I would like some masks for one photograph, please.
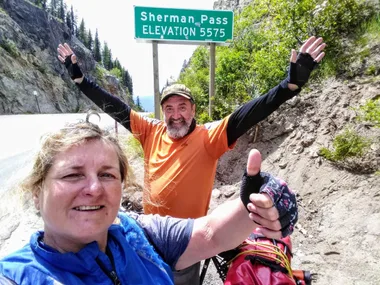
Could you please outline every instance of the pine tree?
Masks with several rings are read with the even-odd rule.
[[[133,95],[133,84],[132,79],[128,71],[129,70],[125,70],[123,78],[123,82],[125,82],[125,86],[126,86],[130,94]]]
[[[138,111],[143,111],[143,108],[142,108],[139,96],[137,96],[136,101],[136,106]]]
[[[96,28],[96,32],[94,42],[94,46],[93,51],[94,59],[99,63],[101,63],[102,59],[101,54],[101,47],[98,35],[98,31]]]
[[[123,68],[122,68],[120,63],[118,59],[116,58],[113,63],[113,68],[117,68],[121,71],[123,71]]]
[[[77,36],[80,41],[85,45],[86,45],[87,39],[86,30],[85,25],[83,17],[82,19],[78,30],[78,34]]]
[[[46,11],[46,4],[47,0],[35,0],[34,3],[39,7],[44,8],[42,9]]]
[[[58,0],[51,0],[50,3],[49,11],[52,16],[57,17],[58,17]]]
[[[74,15],[73,6],[71,6],[70,17],[72,28],[71,33],[72,31],[72,35],[75,35],[77,30],[77,17],[78,16]]]
[[[111,52],[108,46],[107,42],[104,42],[102,54],[102,59],[104,68],[108,70],[110,70],[111,62]]]
[[[66,24],[69,29],[71,33],[72,35],[73,33],[73,25],[72,25],[70,12],[68,11],[66,15]]]
[[[86,47],[91,51],[93,50],[93,40],[91,30],[89,29],[87,37]]]
[[[65,16],[66,4],[62,1],[64,0],[60,0],[59,2],[58,11],[58,18],[59,18],[63,21],[65,21]]]
[[[48,10],[47,9],[47,0],[41,0],[40,2],[44,11]]]
[[[113,67],[113,58],[111,49],[109,49],[109,55],[108,70],[109,70],[113,69],[114,65]]]

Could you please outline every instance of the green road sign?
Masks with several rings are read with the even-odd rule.
[[[211,10],[178,9],[170,8],[161,8],[134,6],[135,24],[135,38],[139,40],[173,41],[196,42],[207,42],[224,43],[232,41],[233,35],[233,11]]]

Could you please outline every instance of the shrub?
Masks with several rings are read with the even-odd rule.
[[[120,80],[121,82],[122,80],[122,71],[118,68],[114,68],[110,70],[110,74],[114,76]]]
[[[363,155],[366,151],[370,145],[371,141],[367,138],[361,136],[355,131],[350,129],[346,129],[343,133],[336,136],[333,141],[333,150],[328,149],[324,147],[320,149],[320,154],[327,159],[333,161],[341,161],[346,159],[350,157],[359,157]]]
[[[380,98],[379,98],[375,100],[369,100],[362,106],[357,109],[359,113],[357,117],[358,120],[362,122],[366,121],[367,122],[373,123],[376,127],[380,128]]]
[[[5,50],[14,58],[20,57],[19,56],[20,54],[16,45],[13,41],[6,39],[1,42],[0,46]]]
[[[125,142],[125,149],[128,156],[129,157],[144,157],[144,153],[142,147],[140,143],[136,138],[131,135],[130,135],[126,137]]]
[[[98,82],[101,82],[105,77],[105,72],[106,72],[104,68],[103,68],[99,65],[97,63],[95,70],[95,76]]]
[[[216,60],[215,88],[216,92],[213,113],[213,119],[219,119],[229,113],[236,107],[249,100],[266,92],[280,82],[286,75],[291,49],[300,47],[302,41],[307,39],[311,35],[321,36],[328,45],[328,50],[321,66],[313,74],[313,80],[333,76],[343,71],[355,57],[346,56],[353,53],[345,46],[348,36],[358,32],[358,27],[364,27],[363,23],[372,22],[368,25],[376,34],[380,22],[379,17],[374,16],[375,8],[366,2],[355,0],[291,0],[287,1],[279,0],[252,0],[249,6],[245,7],[240,14],[235,14],[234,25],[234,40],[229,47],[217,47]],[[200,46],[194,53],[190,61],[180,74],[179,81],[187,86],[194,92],[198,113],[208,113],[208,88],[209,82],[208,57],[208,49]],[[368,71],[370,73],[377,72],[372,66]],[[368,56],[365,52],[362,56]]]

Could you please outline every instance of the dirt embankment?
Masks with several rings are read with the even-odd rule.
[[[315,285],[335,284],[356,285],[380,284],[380,176],[369,171],[371,167],[380,167],[380,150],[373,145],[369,155],[350,171],[337,168],[317,154],[321,146],[330,147],[333,137],[343,130],[345,126],[352,124],[359,132],[375,138],[380,138],[380,130],[367,125],[354,124],[355,112],[352,108],[380,95],[380,79],[375,77],[368,80],[363,78],[347,83],[335,80],[330,80],[318,86],[311,86],[311,92],[303,91],[300,95],[283,105],[280,109],[259,125],[256,134],[256,128],[239,139],[235,149],[225,154],[220,160],[210,209],[228,199],[232,199],[238,195],[240,179],[250,149],[255,148],[260,150],[264,159],[262,169],[284,179],[297,194],[300,214],[299,221],[292,237],[293,245],[293,268],[308,270],[316,275]],[[30,203],[23,207],[15,196],[2,196],[0,216],[0,258],[28,242],[31,233],[42,227]],[[143,162],[135,157],[131,163],[136,172],[138,181],[142,183]],[[205,284],[222,284],[214,269],[210,267]]]
[[[308,93],[304,92],[284,105],[266,121],[260,123],[257,134],[255,129],[240,139],[235,149],[226,154],[219,162],[217,178],[215,186],[218,190],[214,190],[212,207],[214,207],[233,193],[236,193],[249,150],[256,147],[262,153],[264,161],[262,169],[284,179],[297,194],[298,198],[300,218],[293,236],[293,268],[308,270],[316,275],[315,285],[330,284],[380,284],[380,175],[373,173],[372,169],[380,169],[380,155],[379,144],[373,144],[368,155],[349,165],[351,170],[338,168],[317,154],[322,146],[331,147],[332,139],[346,127],[350,126],[359,132],[376,140],[380,139],[380,130],[368,125],[354,123],[356,114],[352,107],[357,107],[368,99],[378,98],[380,94],[380,77],[374,78],[361,78],[347,83],[335,80],[330,80],[318,86],[311,86],[312,91]]]

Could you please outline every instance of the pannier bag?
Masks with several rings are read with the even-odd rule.
[[[239,247],[231,251],[224,252],[219,255],[225,260],[228,266],[227,274],[225,278],[224,285],[297,285],[311,285],[312,277],[309,271],[295,270],[291,269],[292,247],[290,237],[285,237],[280,240],[270,239],[256,233],[252,233]]]

